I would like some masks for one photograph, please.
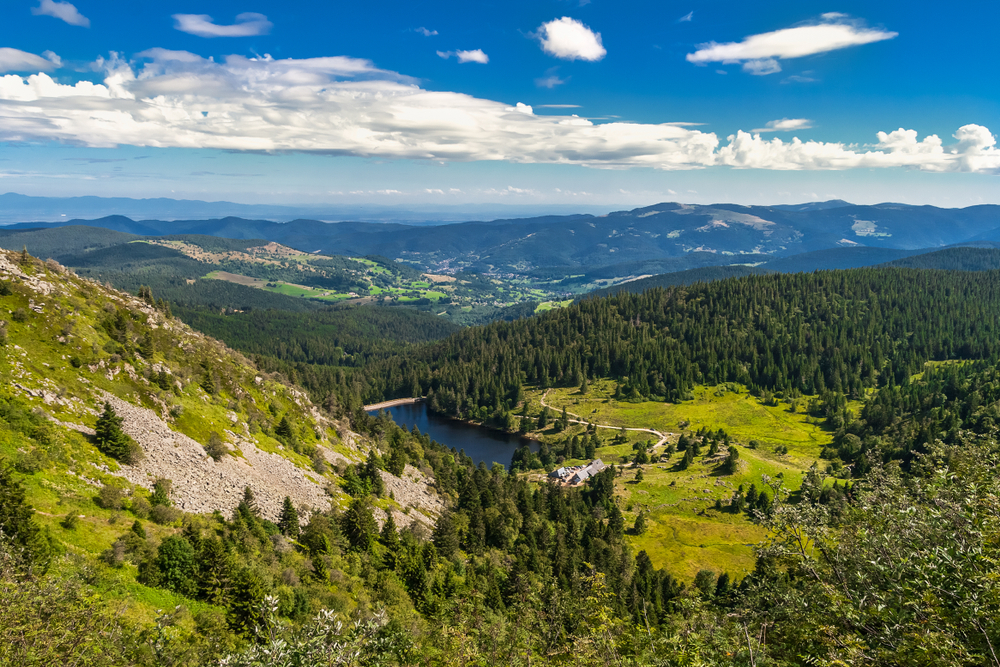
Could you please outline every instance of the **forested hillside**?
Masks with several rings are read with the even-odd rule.
[[[619,381],[621,399],[652,397],[672,401],[683,400],[695,384],[739,383],[760,391],[821,395],[828,391],[861,398],[869,388],[901,383],[930,359],[994,359],[1000,351],[1000,276],[995,272],[971,273],[926,272],[900,269],[862,269],[838,272],[757,276],[589,300],[533,318],[463,331],[413,357],[371,371],[368,397],[406,395],[417,386],[432,394],[435,407],[455,416],[484,407],[491,412],[515,404],[524,385],[578,386],[584,378],[610,377]]]

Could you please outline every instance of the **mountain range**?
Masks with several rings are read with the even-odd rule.
[[[306,218],[287,222],[231,217],[194,220],[136,220],[118,215],[91,220],[73,220],[55,223],[19,223],[5,227],[11,229],[86,225],[141,235],[197,234],[242,239],[258,238],[277,242],[307,252],[344,255],[381,255],[439,271],[466,269],[483,272],[520,273],[555,267],[568,276],[584,267],[589,269],[638,262],[704,257],[693,266],[678,265],[674,270],[711,265],[753,264],[820,251],[852,249],[844,254],[884,254],[877,262],[862,260],[861,265],[894,260],[914,251],[960,244],[1000,241],[1000,205],[984,205],[958,209],[890,204],[863,206],[835,201],[793,206],[694,205],[666,203],[599,216],[584,214],[470,222],[433,226],[420,226],[391,223],[351,222],[329,223]]]

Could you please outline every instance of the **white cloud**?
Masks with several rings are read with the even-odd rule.
[[[414,31],[426,37],[435,36],[439,34],[437,30],[430,30],[425,27],[418,27]]]
[[[693,10],[690,12],[678,19],[677,23],[687,22],[691,22],[693,19]]]
[[[742,67],[743,71],[747,72],[753,75],[767,75],[781,71],[781,67],[775,59],[767,58],[768,59],[751,60],[744,62]]]
[[[221,37],[242,37],[264,35],[269,33],[273,25],[264,14],[246,12],[236,16],[235,23],[231,25],[216,25],[211,16],[202,14],[173,14],[176,29],[186,33],[206,38]]]
[[[61,62],[55,54],[47,51],[51,56],[43,57],[16,49],[3,46],[0,50],[0,72],[19,71],[34,71],[38,70],[49,71],[60,66]]]
[[[704,64],[712,62],[731,63],[744,63],[744,70],[754,74],[767,74],[781,71],[776,59],[788,59],[818,54],[849,47],[891,39],[897,36],[896,32],[866,28],[858,22],[849,20],[843,14],[829,13],[823,15],[819,23],[794,27],[746,37],[742,42],[719,43],[713,42],[700,45],[698,50],[685,56],[688,61],[697,64]]]
[[[763,139],[759,133],[737,132],[724,143],[713,133],[678,124],[602,123],[567,115],[534,115],[530,105],[505,103],[452,92],[424,90],[406,76],[376,68],[370,61],[346,57],[280,60],[229,56],[219,63],[187,52],[151,49],[130,63],[115,55],[98,63],[105,71],[104,83],[58,83],[45,73],[0,76],[0,141],[57,141],[97,147],[121,146],[198,148],[262,152],[290,152],[441,161],[503,161],[515,163],[573,164],[601,168],[699,169],[720,165],[741,168],[788,170],[906,167],[932,171],[1000,171],[1000,151],[990,130],[978,125],[962,126],[949,146],[934,134],[920,139],[914,129],[877,134],[877,143],[867,147],[814,141]],[[51,69],[53,63],[28,53],[37,63]],[[773,129],[802,119],[773,121]]]
[[[773,132],[783,132],[807,129],[812,128],[812,122],[807,119],[791,119],[786,118],[779,120],[773,120],[766,123],[765,127],[752,130],[752,132],[758,133]]]
[[[551,89],[568,82],[570,77],[563,79],[557,75],[558,68],[551,68],[546,71],[545,75],[534,80],[536,87]]]
[[[57,68],[62,67],[62,59],[56,54],[50,50],[47,50],[42,53],[42,57],[49,61]]]
[[[463,51],[463,50],[456,51],[456,55],[459,63],[475,62],[481,64],[487,64],[489,60],[488,56],[480,49]]]
[[[563,17],[548,22],[541,25],[536,34],[545,53],[561,59],[572,60],[599,61],[606,55],[606,51],[602,44],[601,35],[594,32],[580,21],[567,17]]]
[[[32,14],[49,16],[60,19],[70,25],[82,27],[90,27],[90,20],[81,14],[72,3],[58,0],[39,0],[39,6],[31,8]]]
[[[437,55],[443,59],[447,59],[456,56],[459,63],[464,63],[473,62],[481,64],[487,64],[489,60],[488,56],[480,49],[474,50],[442,51],[436,51]]]

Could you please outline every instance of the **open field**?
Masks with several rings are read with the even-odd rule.
[[[615,490],[629,528],[641,510],[647,514],[647,532],[628,538],[635,551],[645,550],[657,566],[668,568],[675,576],[690,580],[701,568],[727,572],[739,578],[754,568],[753,545],[766,538],[766,531],[751,522],[746,513],[731,514],[727,502],[740,487],[765,489],[764,479],[780,480],[783,487],[793,491],[801,485],[803,473],[818,459],[823,446],[832,441],[832,434],[821,427],[818,420],[797,410],[793,413],[790,404],[766,405],[739,385],[698,386],[692,400],[677,404],[648,401],[635,403],[614,400],[615,382],[601,379],[592,383],[586,395],[571,387],[527,392],[534,416],[547,404],[554,419],[565,406],[568,415],[614,429],[597,429],[604,445],[597,450],[598,458],[621,467]],[[713,431],[723,428],[741,457],[735,474],[724,474],[720,468],[727,451],[723,445],[714,457],[710,457],[706,446],[688,469],[680,470],[683,452],[667,455],[668,447],[675,445],[681,432],[693,433],[702,428]],[[573,424],[563,434],[550,429],[533,435],[555,447],[566,438],[584,432],[586,426]],[[636,467],[631,462],[636,442],[649,444],[651,463]],[[649,431],[627,431],[624,444],[610,444],[621,429],[651,429],[667,436],[663,445],[653,446],[661,439]],[[635,482],[637,469],[642,468],[643,480]],[[716,500],[722,500],[723,510],[716,509]],[[569,465],[580,462],[570,458]]]

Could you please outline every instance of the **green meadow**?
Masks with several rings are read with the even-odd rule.
[[[753,546],[767,537],[765,530],[753,523],[745,513],[733,514],[726,505],[741,485],[745,490],[754,483],[758,490],[765,488],[765,477],[792,491],[800,486],[803,474],[818,459],[823,446],[832,441],[832,433],[824,429],[819,421],[785,400],[769,406],[740,385],[698,386],[691,400],[675,404],[651,401],[633,403],[614,399],[616,384],[608,380],[596,380],[584,395],[576,387],[528,391],[532,415],[538,415],[543,403],[549,406],[555,419],[564,407],[571,417],[615,428],[597,429],[605,445],[597,449],[597,456],[622,468],[615,488],[629,528],[640,512],[646,513],[646,532],[628,537],[634,551],[645,550],[657,566],[668,568],[676,576],[690,580],[701,569],[725,571],[739,578],[754,568]],[[667,455],[668,448],[684,432],[691,434],[701,429],[726,431],[741,457],[735,474],[723,474],[721,466],[726,454],[725,448],[711,458],[706,446],[688,469],[679,470],[683,452]],[[634,443],[656,443],[660,437],[648,432],[628,431],[626,443],[612,444],[621,427],[651,429],[667,435],[667,443],[652,449],[650,464],[633,466]],[[561,434],[550,427],[543,432],[531,434],[557,448],[565,438],[584,432],[585,426],[573,424]],[[636,473],[641,467],[643,480],[635,482]],[[716,509],[716,500],[722,500],[723,510]],[[566,464],[582,463],[571,458]]]

